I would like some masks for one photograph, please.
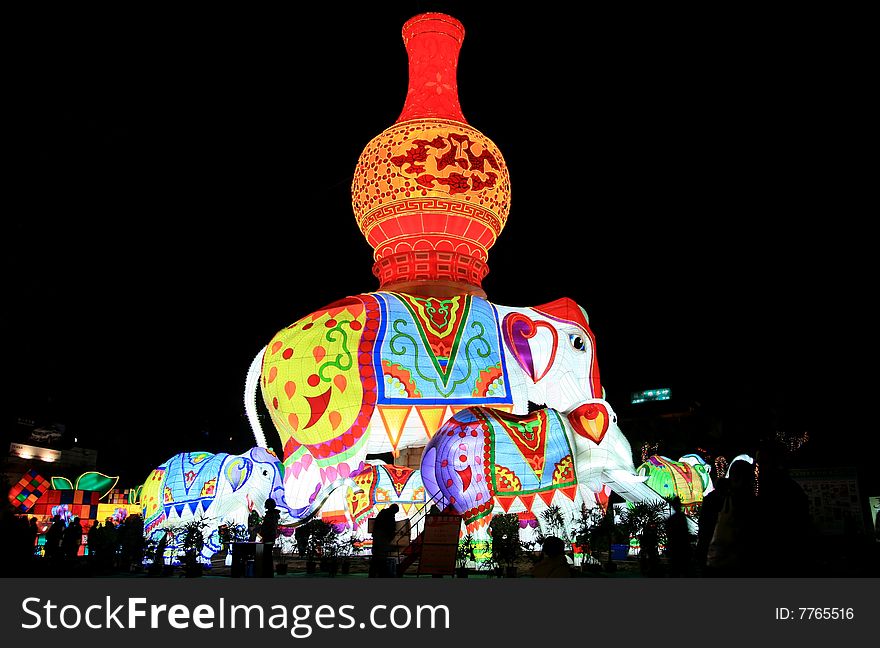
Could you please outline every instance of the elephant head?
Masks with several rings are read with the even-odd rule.
[[[508,365],[520,368],[520,373],[511,372],[512,389],[517,388],[521,392],[519,398],[514,397],[514,413],[526,414],[529,401],[566,415],[576,433],[599,443],[607,432],[613,414],[605,401],[599,373],[595,337],[590,327],[586,311],[571,299],[563,298],[538,307],[514,309],[498,307],[500,322]]]
[[[265,501],[270,498],[274,499],[281,514],[280,524],[290,524],[299,519],[287,504],[285,495],[282,466],[276,455],[268,448],[256,447],[241,455],[230,456],[223,465],[220,477],[225,485],[222,498],[218,498],[216,502],[218,509],[228,509],[232,506],[239,506],[243,497],[248,511],[253,510],[264,511]],[[218,510],[217,514],[222,514],[223,510]]]

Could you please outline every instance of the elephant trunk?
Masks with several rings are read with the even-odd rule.
[[[284,526],[298,526],[305,523],[317,513],[326,501],[338,488],[345,487],[350,488],[354,494],[358,494],[363,492],[359,485],[351,478],[339,478],[321,488],[314,499],[307,505],[300,508],[292,508],[285,506],[288,512],[287,516],[282,512],[280,524]]]
[[[275,500],[277,508],[280,513],[279,524],[285,526],[294,524],[297,520],[296,510],[291,508],[287,503],[285,497],[283,487],[274,489],[272,497]]]

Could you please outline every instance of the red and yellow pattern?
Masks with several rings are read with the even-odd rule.
[[[566,484],[576,481],[576,475],[575,477],[572,455],[568,455],[556,464],[552,476],[552,484],[556,485],[565,483]]]
[[[355,171],[351,190],[353,208],[358,225],[375,252],[374,272],[383,286],[408,281],[444,281],[479,286],[489,269],[485,264],[490,249],[505,225],[510,206],[510,185],[508,169],[497,146],[481,132],[467,124],[458,103],[456,67],[465,28],[456,20],[446,15],[429,13],[417,16],[404,24],[403,37],[409,56],[409,86],[405,106],[399,120],[376,137],[364,148]]]
[[[289,457],[301,447],[305,445],[321,466],[328,457],[334,463],[350,456],[363,441],[376,400],[376,384],[371,355],[379,326],[376,300],[366,294],[337,302],[302,319],[278,333],[270,342],[264,356],[261,382],[263,397],[285,449],[285,458]]]
[[[355,482],[360,489],[360,492],[356,492],[352,489],[349,490],[347,496],[347,502],[351,518],[356,521],[362,516],[368,513],[372,509],[375,498],[375,491],[377,479],[375,469],[369,469],[361,472],[353,478]]]
[[[165,470],[160,468],[152,470],[147,478],[142,488],[140,497],[143,510],[143,518],[146,524],[157,524],[161,519],[160,513],[164,513],[164,501],[160,501],[160,497],[165,498],[165,493],[160,494],[161,485],[164,478]],[[168,493],[170,497],[170,490]]]
[[[500,465],[495,465],[495,476],[496,492],[501,494],[510,492],[517,493],[522,490],[522,485],[520,479],[512,470]]]
[[[546,410],[539,410],[530,415],[520,416],[498,411],[493,411],[489,414],[498,422],[519,451],[540,482],[546,462],[547,420]]]

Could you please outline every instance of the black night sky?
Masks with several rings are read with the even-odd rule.
[[[839,398],[831,324],[841,286],[836,278],[841,192],[828,181],[835,167],[841,96],[850,91],[837,66],[839,46],[789,16],[639,14],[634,8],[611,15],[549,3],[526,8],[515,3],[378,2],[272,14],[221,12],[214,8],[112,13],[71,8],[21,19],[8,99],[16,109],[6,123],[16,147],[11,191],[23,198],[7,205],[3,239],[4,289],[2,328],[7,383],[1,431],[12,434],[18,416],[62,422],[82,445],[99,449],[99,468],[137,484],[157,462],[183,450],[244,451],[253,441],[243,412],[242,389],[249,362],[278,329],[343,296],[376,289],[371,250],[356,227],[348,196],[353,170],[362,147],[398,117],[406,91],[407,58],[399,32],[404,20],[425,10],[448,11],[466,26],[458,79],[464,116],[498,144],[511,172],[512,206],[507,227],[490,253],[485,290],[495,303],[530,306],[568,295],[587,308],[596,335],[602,377],[610,403],[620,411],[634,390],[668,386],[682,405],[694,402],[729,419],[745,436],[716,439],[724,452],[749,452],[756,438],[777,430],[811,432],[812,460],[837,465],[854,463],[839,446],[842,433],[859,434]],[[874,451],[868,444],[855,461],[864,467]]]

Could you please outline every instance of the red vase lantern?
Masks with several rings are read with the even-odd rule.
[[[373,272],[380,282],[380,288],[428,296],[443,297],[460,293],[486,296],[480,284],[488,272],[487,254],[504,226],[510,206],[510,185],[507,167],[496,144],[466,122],[459,104],[455,71],[465,30],[459,21],[445,14],[427,13],[413,17],[403,25],[403,39],[409,56],[409,86],[404,108],[396,123],[369,142],[360,156],[352,184],[352,203],[358,226],[375,251]]]

